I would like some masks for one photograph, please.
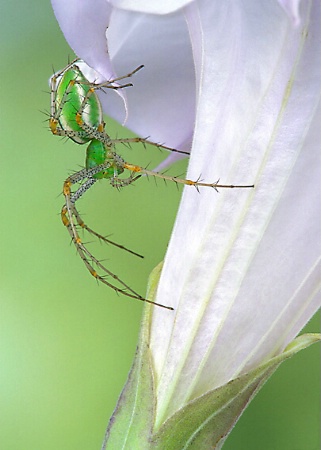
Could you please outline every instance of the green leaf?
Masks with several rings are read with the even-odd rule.
[[[248,373],[243,375],[216,389],[207,393],[191,402],[168,419],[153,437],[152,450],[179,450],[220,449],[230,431],[249,402],[281,363],[306,347],[321,340],[321,334],[307,334],[298,337],[287,347],[283,353],[271,359]]]
[[[115,410],[110,420],[106,433],[102,449],[111,450],[119,449],[144,450],[150,448],[150,439],[154,422],[155,406],[156,404],[154,392],[153,372],[149,348],[149,329],[151,310],[151,305],[147,304],[145,306],[140,335],[139,343],[133,365],[126,384],[122,392]],[[160,263],[153,271],[150,277],[148,289],[150,298],[154,298],[162,266]]]

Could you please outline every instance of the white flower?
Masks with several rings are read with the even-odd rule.
[[[108,80],[114,71],[121,76],[142,63],[146,68],[135,77],[134,88],[127,90],[129,114],[128,126],[141,135],[180,149],[192,148],[187,178],[213,182],[219,179],[224,184],[255,184],[255,189],[223,189],[218,193],[208,188],[185,188],[158,288],[157,302],[173,306],[176,312],[153,308],[150,343],[155,370],[157,398],[156,429],[176,411],[190,401],[253,369],[284,350],[321,305],[321,241],[320,234],[321,204],[320,200],[321,182],[320,122],[321,116],[321,53],[320,2],[311,1],[249,2],[204,0],[189,2],[171,2],[117,1],[75,1],[65,10],[63,0],[53,0],[54,9],[65,36],[77,54]],[[109,97],[106,112],[122,121],[124,112],[120,101]]]

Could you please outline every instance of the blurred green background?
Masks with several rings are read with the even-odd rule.
[[[1,7],[1,178],[1,202],[0,343],[0,450],[99,450],[106,426],[125,381],[134,355],[142,308],[140,302],[120,297],[92,279],[77,256],[59,216],[63,199],[60,193],[65,177],[84,163],[84,148],[54,137],[49,133],[45,115],[41,112],[49,109],[48,79],[54,66],[56,70],[64,67],[71,54],[52,12],[50,2],[38,1],[28,2],[2,2]],[[100,245],[90,247],[101,256],[109,259],[113,269],[138,291],[144,293],[148,275],[154,266],[163,259],[180,196],[176,187],[145,179],[120,192],[111,188],[107,182],[101,182],[90,191],[79,205],[89,224],[102,233],[112,233],[115,240],[145,255],[144,261]],[[315,345],[282,365],[244,414],[224,447],[228,450],[285,450],[317,450],[320,445],[320,385],[319,348]],[[155,149],[134,149],[121,152],[130,162],[155,166],[166,156]],[[319,331],[319,322],[316,316],[306,328],[310,331]],[[175,175],[184,172],[187,163],[181,162],[172,170]],[[116,133],[107,122],[110,134]],[[118,130],[118,136],[126,134]]]

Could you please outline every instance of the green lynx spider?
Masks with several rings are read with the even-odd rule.
[[[168,309],[173,310],[172,307],[163,305],[147,300],[135,291],[107,268],[90,252],[79,236],[78,229],[82,228],[102,241],[115,246],[139,257],[142,256],[110,240],[91,229],[82,220],[76,208],[76,202],[97,180],[107,178],[112,186],[118,188],[129,185],[142,175],[147,175],[185,185],[193,186],[197,188],[201,186],[217,188],[252,188],[253,185],[236,186],[213,183],[205,183],[199,180],[194,181],[165,175],[125,162],[114,150],[117,144],[143,143],[179,153],[187,153],[149,141],[141,137],[113,139],[106,133],[101,104],[96,91],[105,88],[118,89],[131,86],[133,84],[118,85],[119,81],[131,77],[144,66],[140,66],[131,73],[100,84],[90,83],[85,77],[77,65],[77,58],[51,78],[51,104],[49,124],[51,132],[55,135],[67,137],[79,144],[88,144],[86,152],[86,167],[66,179],[63,186],[63,194],[65,198],[65,204],[62,208],[61,213],[62,222],[68,231],[80,257],[91,274],[99,281],[123,295]],[[127,169],[131,175],[124,179],[118,177]],[[74,184],[81,184],[74,193],[71,189]],[[98,269],[103,275],[99,274]]]

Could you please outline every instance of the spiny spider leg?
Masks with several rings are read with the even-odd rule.
[[[137,137],[131,138],[127,138],[111,139],[104,129],[104,124],[94,129],[87,125],[82,119],[83,109],[80,109],[76,115],[76,121],[79,126],[83,130],[94,139],[96,139],[101,142],[106,146],[115,146],[116,144],[137,143],[149,144],[150,145],[176,153],[183,154],[189,156],[190,154],[189,152],[181,150],[166,146],[162,144],[153,142],[145,138]]]
[[[71,90],[75,83],[75,80],[70,80],[57,106],[58,90],[59,83],[58,81],[68,70],[72,68],[79,59],[78,57],[71,62],[63,69],[57,73],[53,74],[50,80],[50,96],[51,100],[50,105],[50,112],[49,127],[53,134],[56,134],[62,136],[69,136],[66,134],[60,134],[61,131],[67,131],[58,127],[59,119],[64,105],[67,101],[68,96]]]
[[[108,88],[117,89],[125,87],[130,87],[133,85],[129,83],[129,84],[118,86],[112,86],[112,84],[123,79],[129,78],[131,77],[144,67],[144,65],[140,65],[135,69],[131,72],[126,75],[115,78],[113,80],[102,82],[104,83],[92,83],[91,85],[95,90],[99,89]]]
[[[104,241],[109,243],[136,255],[141,256],[125,247],[107,239],[92,230],[84,224],[75,206],[75,202],[95,183],[96,179],[90,177],[90,172],[98,173],[96,170],[89,170],[83,169],[70,177],[64,182],[63,192],[66,202],[61,211],[62,222],[67,229],[75,246],[77,251],[91,275],[99,281],[121,294],[126,296],[132,298],[162,307],[166,309],[173,310],[173,308],[146,299],[139,294],[124,282],[115,274],[109,270],[90,252],[82,241],[78,233],[76,224],[74,221],[74,217],[78,225]],[[86,178],[86,182],[82,184],[78,190],[74,193],[71,192],[71,186]],[[124,288],[120,288],[106,280],[107,275],[112,278]],[[98,274],[93,265],[100,269],[106,276]],[[138,177],[128,177],[132,182]],[[109,168],[105,162],[104,169]]]
[[[89,82],[90,81],[78,80],[80,81],[75,80],[73,84],[76,83],[88,85],[96,90],[105,88],[116,89],[120,89],[126,87],[130,87],[132,86],[131,82],[125,85],[117,86],[113,86],[113,83],[117,82],[124,79],[131,77],[144,67],[144,65],[140,65],[135,69],[131,72],[126,75],[120,76],[108,81],[108,80],[101,83]],[[55,115],[55,110],[54,108],[56,100],[57,88],[57,82],[60,77],[69,69],[76,65],[76,63],[81,61],[80,58],[76,58],[69,63],[66,67],[52,76],[50,81],[51,87],[51,114],[53,118]]]
[[[201,187],[208,187],[213,188],[216,190],[219,188],[254,188],[254,185],[230,185],[220,184],[219,181],[214,182],[210,183],[203,182],[199,180],[182,179],[182,178],[165,175],[165,174],[145,169],[139,166],[130,164],[125,162],[124,167],[132,172],[139,173],[174,182],[179,184],[183,184],[188,186]]]
[[[52,75],[51,79],[50,80],[50,84],[51,110],[51,117],[55,117],[56,116],[56,112],[55,108],[57,95],[57,82],[60,77],[80,59],[76,58],[63,69],[57,73]]]
[[[131,77],[144,67],[144,65],[141,65],[135,69],[131,72],[126,75],[115,78],[109,81],[106,81],[102,83],[88,82],[84,82],[83,80],[71,80],[70,84],[72,85],[77,84],[81,85],[88,86],[88,90],[85,95],[83,99],[82,104],[79,111],[75,110],[75,116],[77,112],[82,115],[88,103],[90,96],[94,94],[98,90],[103,90],[107,88],[115,90],[122,89],[128,87],[132,87],[134,84],[129,83],[122,85],[114,85],[114,83],[123,79],[129,78]],[[66,88],[66,98],[66,102],[69,93]]]
[[[127,179],[136,179],[133,174],[144,174],[148,176],[151,176],[169,181],[180,184],[197,187],[208,187],[213,188],[216,190],[220,188],[254,188],[254,185],[232,185],[220,184],[219,181],[208,183],[198,180],[193,180],[170,176],[162,173],[146,169],[140,166],[131,164],[124,161],[120,156],[113,152],[109,152],[109,157],[113,156],[118,166],[128,170],[131,172],[131,176]],[[106,161],[105,163],[99,165],[94,168],[87,171],[87,175],[91,176],[104,170],[109,167],[110,167],[110,163]],[[122,180],[115,177],[114,176],[114,180],[110,180],[112,185],[117,187],[117,181],[124,181],[126,184],[126,180]]]
[[[76,219],[77,223],[80,227],[104,242],[110,244],[141,258],[145,258],[142,255],[129,249],[124,246],[113,241],[98,233],[89,227],[82,219],[75,206],[76,201],[99,179],[91,177],[97,173],[97,168],[90,169],[92,170],[83,169],[73,174],[65,181],[63,191],[65,196],[66,191],[70,199],[71,209],[73,214]],[[118,179],[118,177],[113,177],[111,180],[111,184],[115,187],[120,187],[127,186],[141,176],[132,177],[131,176],[127,179]],[[82,182],[86,177],[87,179],[73,194],[70,190],[71,185]],[[105,169],[111,166],[110,162],[105,168]]]
[[[66,203],[63,207],[61,213],[63,223],[66,227],[76,247],[77,251],[84,263],[87,268],[91,274],[95,278],[113,289],[117,292],[124,294],[126,296],[143,300],[143,297],[142,297],[132,289],[117,276],[103,266],[100,261],[91,254],[86,247],[82,242],[77,231],[76,225],[73,220],[73,207],[70,203],[70,199],[66,195]],[[111,277],[116,281],[123,286],[123,290],[112,284],[107,281],[104,276],[99,275],[93,267],[93,263],[107,275],[107,276]]]
[[[78,225],[92,235],[98,238],[99,240],[116,247],[126,251],[138,257],[143,258],[144,258],[144,256],[133,251],[128,248],[109,239],[107,237],[100,234],[95,231],[86,224],[82,219],[75,206],[75,200],[73,194],[71,197],[71,204],[73,205],[72,210],[72,212],[76,220]],[[87,189],[90,187],[95,183],[89,183]],[[90,179],[90,181],[97,181],[94,179]],[[78,190],[76,193],[77,194]]]
[[[185,151],[166,146],[162,144],[153,142],[154,141],[150,141],[146,138],[136,137],[132,138],[111,139],[110,138],[110,143],[113,145],[120,143],[124,144],[129,143],[141,143],[150,145],[176,153],[182,154],[188,156],[190,156],[190,152]]]

